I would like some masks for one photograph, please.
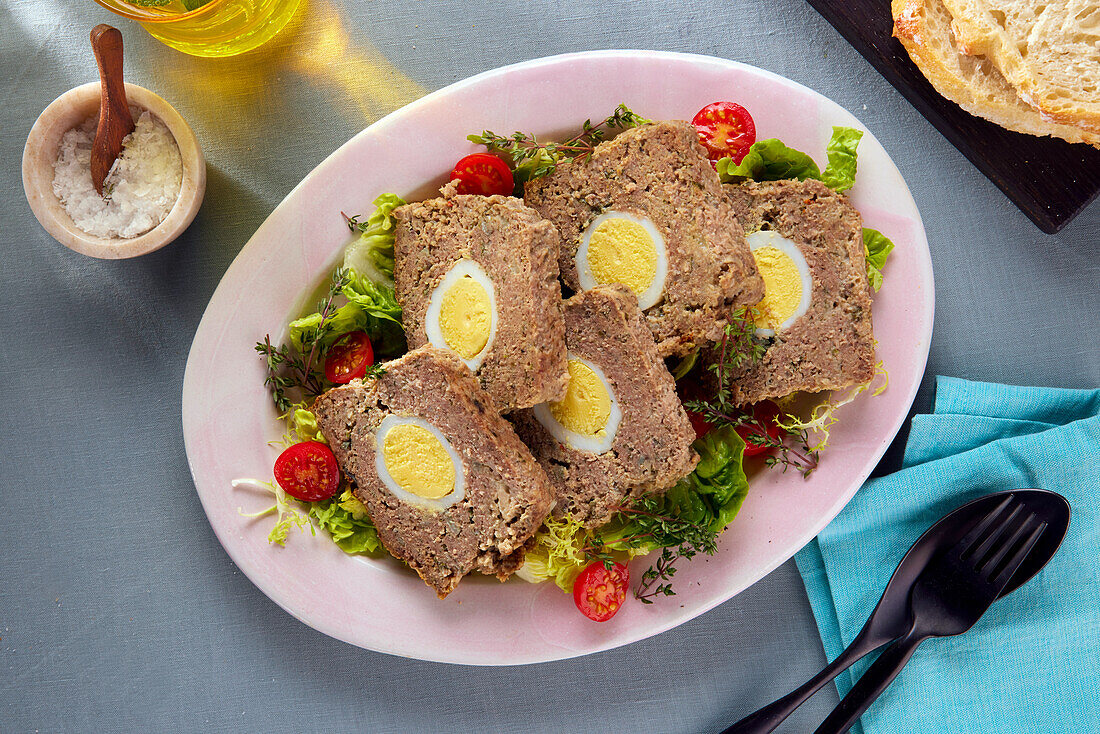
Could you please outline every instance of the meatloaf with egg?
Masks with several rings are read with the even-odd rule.
[[[691,447],[695,434],[676,393],[674,380],[665,366],[633,293],[622,284],[601,285],[567,299],[565,307],[566,340],[571,365],[578,359],[598,369],[620,414],[613,435],[598,436],[610,445],[602,452],[573,446],[574,435],[552,426],[553,416],[547,408],[519,412],[513,416],[517,431],[545,470],[557,492],[556,514],[568,514],[590,528],[606,523],[623,504],[640,495],[665,490],[692,471],[699,459]],[[584,409],[585,394],[574,394],[573,383],[564,403],[568,409]]]
[[[700,345],[718,339],[733,309],[758,302],[764,288],[728,200],[723,196],[721,183],[693,127],[682,121],[665,121],[629,129],[610,141],[600,143],[589,156],[559,163],[550,175],[527,182],[524,200],[556,226],[561,235],[559,266],[565,284],[575,292],[582,288],[577,256],[587,231],[599,215],[614,211],[650,221],[663,239],[667,258],[667,275],[661,300],[645,311],[661,357],[688,354]]]
[[[448,187],[443,197],[406,205],[395,210],[395,294],[403,310],[403,321],[410,349],[429,343],[441,348],[454,348],[447,331],[440,332],[440,319],[448,319],[452,329],[479,328],[469,312],[471,306],[435,292],[448,287],[448,275],[455,267],[464,268],[476,280],[487,278],[492,288],[481,282],[482,292],[490,290],[494,316],[482,352],[468,362],[498,411],[505,412],[561,398],[567,383],[561,289],[558,274],[559,236],[554,226],[516,198],[500,196],[456,195]],[[442,302],[442,311],[433,312],[433,300]]]
[[[322,394],[313,405],[321,432],[332,448],[357,497],[366,505],[384,546],[393,555],[408,564],[442,598],[452,591],[463,576],[474,570],[504,580],[522,564],[526,544],[552,508],[554,490],[544,472],[508,422],[495,411],[491,399],[468,369],[453,353],[426,345],[384,365],[384,375],[368,381],[357,380]],[[449,445],[457,471],[455,488],[461,487],[463,497],[447,505],[446,499],[405,501],[387,485],[397,481],[402,491],[417,491],[401,479],[422,470],[422,456],[412,451],[403,456],[378,455],[390,447],[387,436],[378,439],[379,428],[388,417],[393,421],[431,426]],[[394,476],[403,462],[407,474]]]
[[[754,232],[770,230],[795,244],[805,260],[812,281],[809,308],[785,328],[775,329],[773,335],[755,337],[764,348],[763,357],[755,362],[747,360],[732,372],[729,385],[734,404],[749,404],[802,391],[811,393],[868,382],[874,376],[875,355],[872,328],[871,290],[868,282],[861,217],[847,197],[814,180],[783,180],[724,186],[735,215],[751,239]]]

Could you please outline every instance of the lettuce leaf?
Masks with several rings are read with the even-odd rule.
[[[269,492],[274,496],[275,504],[258,512],[246,513],[238,506],[238,512],[241,516],[249,518],[260,518],[275,513],[276,521],[268,536],[269,543],[285,546],[290,530],[295,528],[302,530],[308,527],[312,534],[315,528],[309,523],[308,517],[297,510],[295,505],[302,506],[298,500],[292,500],[277,483],[248,478],[234,479],[231,484],[234,489],[245,487]]]
[[[293,443],[312,441],[328,444],[320,431],[316,415],[308,409],[304,402],[292,404],[291,409],[279,417],[287,422],[288,433],[283,437],[288,446]]]
[[[328,532],[335,544],[348,554],[379,555],[382,547],[375,527],[371,521],[365,507],[348,488],[339,496],[322,501],[311,503],[308,514],[317,521],[320,526]]]
[[[359,230],[360,234],[359,238],[348,246],[345,252],[344,267],[371,281],[393,287],[394,251],[394,235],[395,223],[392,213],[394,209],[406,203],[402,198],[392,193],[385,193],[374,199],[375,210],[365,222],[360,222],[355,218],[349,219],[349,225]]]
[[[344,266],[349,279],[339,292],[344,302],[327,320],[317,342],[322,354],[345,334],[360,330],[366,332],[376,353],[383,357],[396,356],[407,348],[401,321],[402,311],[395,297],[393,283],[394,209],[404,204],[404,200],[392,193],[380,195],[374,202],[376,208],[364,224],[353,218],[349,220],[350,225],[359,229],[360,237],[345,250]],[[288,343],[301,355],[307,352],[306,346],[317,334],[322,318],[318,311],[293,321],[289,325]]]
[[[535,545],[526,552],[523,566],[517,571],[517,575],[529,582],[534,583],[550,580],[569,593],[578,574],[591,562],[584,551],[590,536],[577,521],[568,517],[558,518],[552,516],[546,518],[543,526],[535,536]]]
[[[865,250],[869,282],[875,291],[880,289],[883,279],[882,270],[889,254],[894,247],[893,243],[879,231],[865,227],[862,232],[862,236]]]
[[[828,163],[820,178],[823,183],[838,192],[846,191],[853,186],[857,168],[857,148],[863,135],[862,131],[852,128],[834,126],[832,135],[826,149]]]
[[[742,467],[745,443],[730,426],[722,426],[696,440],[692,445],[701,457],[697,469],[663,494],[644,496],[642,500],[646,513],[682,519],[707,528],[714,533],[720,533],[737,514],[748,492],[748,482]],[[568,518],[549,518],[536,536],[535,546],[527,552],[525,564],[516,574],[533,584],[550,579],[566,592],[571,591],[575,577],[593,560],[585,550],[599,545],[621,561],[662,548],[679,546],[679,540],[652,535],[652,522],[645,527],[628,513],[620,513],[606,525],[593,531],[584,529],[575,521]]]
[[[856,172],[857,148],[864,132],[853,128],[834,126],[832,135],[826,148],[828,164],[822,172],[811,157],[805,153],[788,147],[776,138],[761,140],[754,143],[740,164],[734,164],[732,158],[721,158],[716,165],[720,178],[725,183],[735,183],[750,179],[760,181],[791,179],[804,180],[810,178],[821,181],[838,192],[846,191],[853,185]]]
[[[717,163],[717,170],[722,181],[727,183],[744,181],[748,179],[762,181],[789,179],[803,180],[807,178],[821,179],[821,174],[817,165],[809,155],[788,147],[779,140],[772,138],[754,142],[740,164],[735,164],[731,158],[722,158]]]

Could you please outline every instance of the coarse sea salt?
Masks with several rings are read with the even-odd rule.
[[[166,125],[151,113],[130,107],[136,122],[134,131],[124,139],[122,151],[104,182],[104,192],[102,196],[95,191],[90,170],[91,151],[98,119],[94,116],[64,134],[54,166],[53,191],[77,227],[91,235],[106,238],[133,238],[154,228],[168,215],[179,196],[182,180],[182,162],[178,145]]]

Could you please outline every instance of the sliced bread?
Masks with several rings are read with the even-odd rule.
[[[1100,134],[1100,0],[1068,0],[1060,3],[1043,0],[943,0],[953,18],[953,28],[959,50],[968,55],[987,57],[1014,87],[1021,98],[1034,107],[1046,118],[1059,123],[1075,125]]]
[[[1099,135],[1074,126],[1050,122],[1019,97],[1015,90],[987,58],[976,56],[968,56],[958,52],[951,26],[952,18],[943,0],[893,0],[894,36],[900,40],[917,66],[938,92],[970,113],[1013,131],[1039,136],[1055,136],[1075,143],[1082,142],[1096,144],[1100,141]]]

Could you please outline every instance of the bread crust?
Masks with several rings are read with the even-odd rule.
[[[968,56],[958,52],[951,28],[951,16],[942,0],[893,0],[894,35],[903,45],[915,64],[938,92],[970,113],[1013,131],[1038,136],[1055,136],[1073,143],[1099,144],[1100,136],[1077,127],[1048,121],[1035,109],[1026,103],[992,63],[980,56]]]
[[[1096,32],[1085,24],[1100,15],[1100,8],[1090,2],[1035,2],[1031,0],[943,0],[953,19],[952,26],[959,50],[964,54],[988,58],[1024,100],[1052,122],[1078,126],[1091,133],[1100,133],[1100,50],[1095,43]]]

